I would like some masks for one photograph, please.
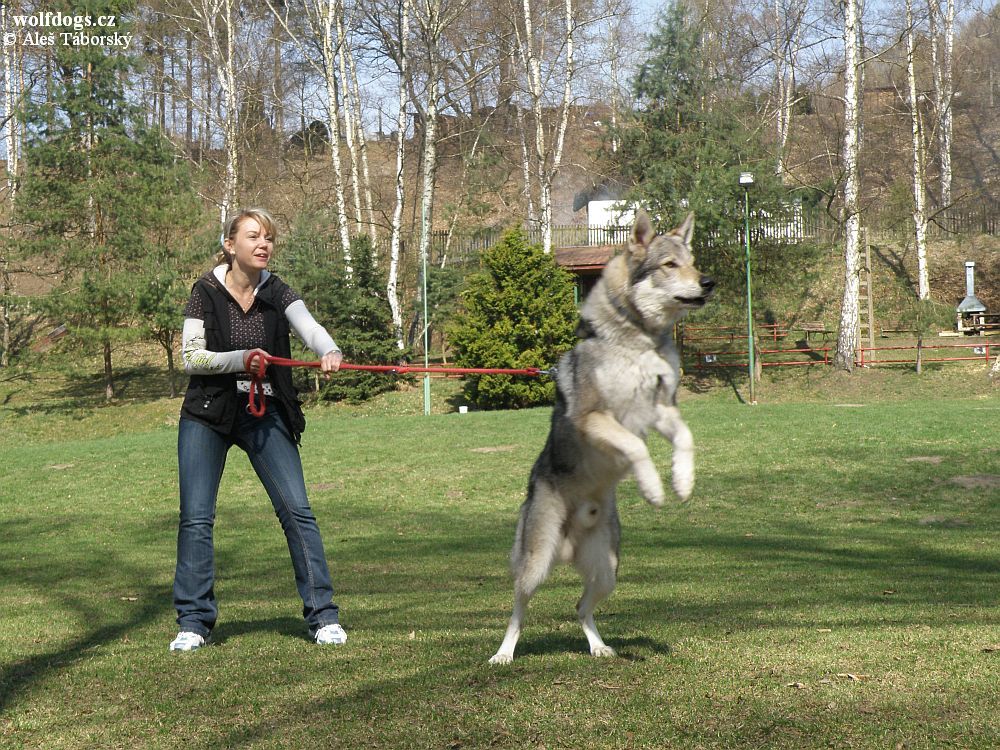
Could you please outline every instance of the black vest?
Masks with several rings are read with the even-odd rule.
[[[235,422],[239,401],[236,388],[237,374],[196,375],[191,376],[181,411],[182,416],[205,424],[220,432],[230,434]],[[199,294],[202,300],[207,350],[217,352],[232,351],[229,306],[230,297],[213,273],[209,272],[196,281],[192,288],[192,294]],[[256,303],[262,313],[266,340],[265,351],[274,356],[290,358],[289,324],[280,305],[287,285],[272,273],[256,294]],[[294,387],[290,367],[268,367],[268,379],[272,385],[281,416],[297,444],[305,427],[305,419]]]

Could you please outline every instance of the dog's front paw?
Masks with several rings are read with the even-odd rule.
[[[687,502],[691,495],[694,487],[695,476],[693,458],[690,452],[682,452],[678,451],[675,455],[672,468],[672,486],[676,495],[683,502]]]
[[[606,645],[602,645],[592,649],[591,653],[594,657],[605,658],[612,658],[618,656],[614,649]]]
[[[654,496],[648,496],[645,498],[649,504],[658,509],[662,507],[665,503],[665,495],[661,493]]]
[[[679,479],[675,477],[672,484],[675,493],[681,502],[684,503],[688,502],[693,491],[694,482],[693,478],[687,479],[688,478]]]
[[[640,495],[648,502],[655,507],[661,507],[665,501],[665,493],[658,473],[653,469],[636,472],[636,479]]]
[[[494,656],[489,659],[489,664],[494,665],[504,665],[511,664],[513,660],[513,655],[499,650]]]

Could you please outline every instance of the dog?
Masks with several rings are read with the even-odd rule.
[[[616,486],[629,471],[634,474],[641,496],[656,508],[665,502],[664,488],[646,445],[647,434],[654,429],[673,443],[672,488],[681,501],[688,501],[694,486],[693,438],[678,410],[675,399],[680,375],[679,354],[673,339],[673,326],[690,311],[704,306],[716,283],[696,269],[691,248],[694,218],[691,213],[679,227],[665,235],[656,235],[647,213],[639,211],[625,252],[612,258],[582,307],[577,333],[580,340],[558,363],[556,375],[557,394],[547,441],[532,469],[526,499],[520,509],[511,556],[514,591],[513,613],[501,644],[490,664],[511,663],[529,601],[557,561],[572,562],[585,583],[576,611],[594,657],[614,657],[616,652],[604,643],[594,623],[594,610],[615,588],[619,555],[620,527],[616,504]]]

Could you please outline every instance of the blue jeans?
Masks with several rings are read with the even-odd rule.
[[[218,490],[229,449],[234,443],[244,450],[269,496],[286,538],[294,570],[296,585],[303,602],[303,615],[312,634],[325,625],[338,623],[338,607],[333,601],[333,589],[318,525],[308,502],[299,452],[278,412],[278,406],[270,399],[264,417],[253,417],[241,406],[232,435],[222,434],[201,423],[181,417],[179,426],[178,447],[180,510],[176,568],[173,593],[179,628],[207,637],[216,623],[218,610],[214,593],[214,555],[213,534]]]

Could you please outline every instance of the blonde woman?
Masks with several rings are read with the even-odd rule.
[[[316,322],[299,296],[267,268],[275,250],[276,222],[262,209],[247,209],[229,219],[224,232],[218,265],[195,282],[185,310],[183,333],[183,362],[191,378],[181,411],[178,440],[180,517],[173,596],[180,632],[170,645],[170,651],[191,651],[206,645],[219,613],[214,593],[214,554],[213,531],[218,490],[228,451],[235,444],[245,451],[270,498],[286,537],[305,618],[312,639],[324,645],[345,643],[347,637],[340,624],[326,557],[317,522],[308,502],[298,447],[306,423],[287,367],[269,368],[264,386],[267,408],[261,419],[248,413],[249,384],[248,359],[254,352],[289,358],[291,329],[321,358],[321,371],[328,373],[338,370],[343,354],[325,329]]]

